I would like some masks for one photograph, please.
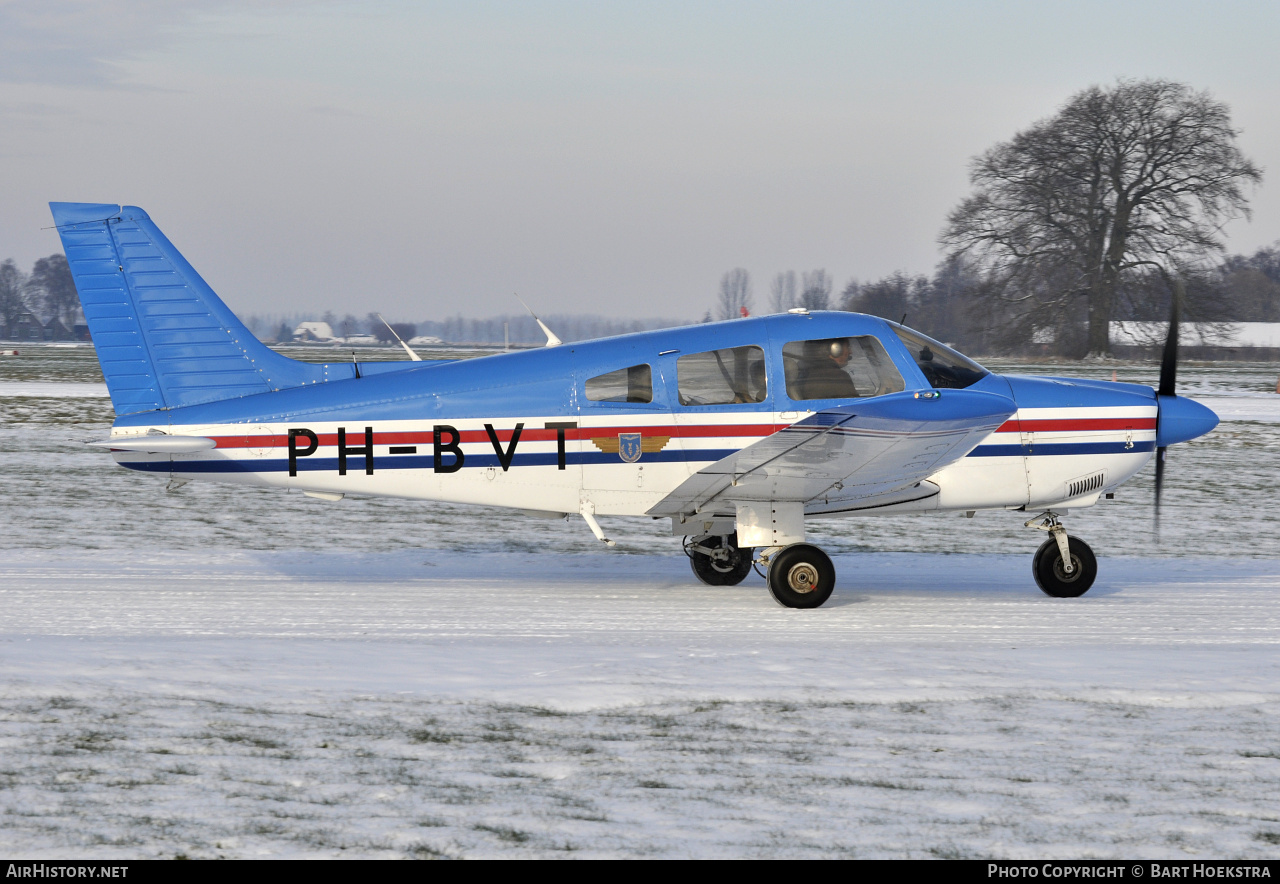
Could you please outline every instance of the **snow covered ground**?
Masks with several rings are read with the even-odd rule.
[[[605,552],[581,525],[400,501],[324,501],[196,484],[165,494],[163,483],[118,469],[80,445],[110,424],[110,404],[70,385],[93,383],[91,354],[66,351],[0,364],[0,441],[5,445],[0,582],[0,851],[19,856],[751,856],[1274,857],[1280,849],[1280,530],[1269,497],[1280,463],[1280,409],[1272,366],[1184,368],[1183,385],[1225,417],[1219,432],[1172,452],[1161,542],[1151,533],[1149,471],[1110,504],[1071,514],[1067,524],[1096,546],[1102,569],[1096,587],[1080,600],[1051,600],[1034,589],[1028,565],[1039,539],[1013,513],[814,522],[818,542],[836,552],[840,587],[822,610],[796,611],[775,607],[757,577],[728,590],[698,585],[661,523],[616,521],[623,548]],[[1033,366],[1038,373],[1080,373],[1077,368]]]

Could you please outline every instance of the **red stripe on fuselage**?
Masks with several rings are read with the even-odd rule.
[[[668,436],[680,438],[747,437],[762,438],[787,427],[791,424],[721,424],[681,426],[626,426],[565,428],[566,441],[578,441],[627,433]],[[273,435],[215,436],[218,449],[287,447],[287,433]],[[433,432],[404,431],[400,432],[374,432],[374,445],[434,444]],[[521,431],[521,442],[556,442],[558,437],[558,430],[526,426]],[[461,444],[490,442],[488,431],[483,430],[460,430]],[[347,430],[347,446],[364,444],[364,425],[352,425]],[[494,433],[502,443],[510,441],[515,428],[501,428],[494,426]],[[338,444],[337,434],[317,434],[319,445],[332,447]],[[450,434],[445,441],[453,441]]]
[[[1014,418],[1002,425],[996,432],[1005,433],[1028,432],[1052,432],[1130,430],[1155,430],[1157,426],[1157,418],[1077,418],[1055,419],[1022,419]]]

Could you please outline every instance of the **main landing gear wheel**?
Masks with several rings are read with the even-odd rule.
[[[820,549],[812,545],[800,543],[785,548],[772,557],[768,567],[767,582],[771,594],[778,604],[792,608],[815,608],[821,606],[830,596],[835,586],[835,569],[829,557]]]
[[[692,570],[702,583],[712,586],[732,586],[741,583],[752,569],[753,549],[739,549],[737,545],[737,536],[736,532],[725,537],[711,536],[694,545],[712,550],[710,554],[693,549],[688,550]]]
[[[1047,595],[1057,598],[1070,598],[1082,596],[1092,585],[1097,575],[1097,561],[1091,549],[1084,541],[1072,536],[1067,539],[1073,570],[1067,574],[1056,538],[1051,537],[1042,544],[1034,555],[1032,565],[1033,575],[1038,586]]]

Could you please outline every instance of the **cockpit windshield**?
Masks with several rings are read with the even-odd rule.
[[[958,389],[970,386],[989,374],[985,368],[954,350],[918,332],[889,321],[890,326],[902,341],[931,386],[940,389],[947,388]]]

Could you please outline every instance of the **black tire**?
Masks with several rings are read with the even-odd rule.
[[[753,549],[738,549],[736,532],[725,539],[717,536],[709,538],[700,545],[720,550],[723,544],[729,547],[727,559],[720,560],[699,552],[691,552],[689,557],[693,572],[702,583],[712,586],[732,586],[741,583],[752,570]]]
[[[1056,540],[1051,537],[1042,544],[1034,555],[1032,565],[1033,575],[1037,585],[1047,595],[1057,598],[1072,598],[1081,596],[1093,585],[1097,574],[1097,561],[1091,548],[1082,540],[1072,536],[1068,538],[1068,546],[1074,571],[1069,575],[1065,573],[1061,554]]]
[[[812,545],[800,543],[788,546],[773,557],[768,570],[767,581],[771,595],[778,604],[791,608],[817,608],[826,602],[831,595],[835,585],[835,569],[829,557],[820,549]]]

